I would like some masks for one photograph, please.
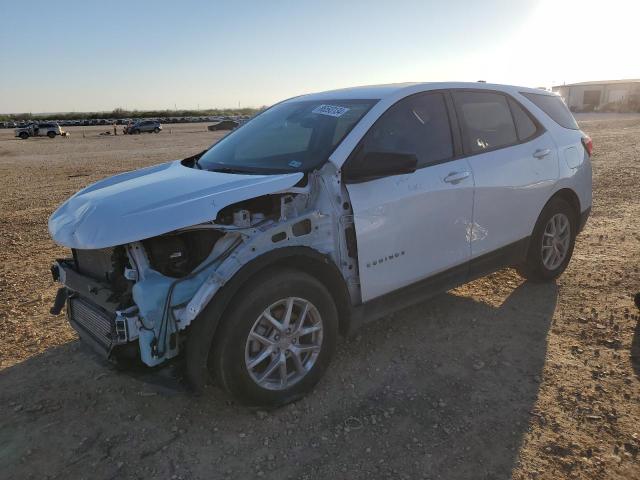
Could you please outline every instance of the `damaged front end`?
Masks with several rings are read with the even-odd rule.
[[[132,355],[132,350],[124,347],[138,337],[137,308],[132,301],[132,282],[125,277],[131,273],[124,247],[119,247],[94,250],[72,249],[73,258],[58,259],[51,268],[53,278],[64,285],[58,292],[51,314],[59,314],[66,302],[68,320],[80,336],[84,340],[96,349],[109,356],[116,352]]]
[[[156,217],[155,228],[166,232],[151,236],[141,234],[142,240],[131,241],[131,232],[136,226],[121,230],[121,235],[113,230],[119,222],[100,227],[112,243],[117,237],[128,240],[115,246],[104,246],[82,226],[100,221],[91,213],[108,211],[108,197],[97,195],[101,189],[94,186],[88,188],[88,198],[83,199],[82,192],[71,199],[84,205],[78,220],[68,218],[67,212],[77,212],[64,205],[51,218],[50,229],[55,240],[72,248],[73,257],[57,260],[52,268],[53,278],[63,284],[51,313],[59,313],[66,299],[67,317],[81,338],[108,357],[139,357],[147,366],[156,366],[180,353],[191,324],[224,285],[247,263],[265,253],[278,248],[294,246],[306,246],[332,257],[347,276],[356,274],[356,259],[348,254],[344,236],[339,233],[353,219],[343,207],[327,199],[335,198],[340,186],[315,174],[280,176],[280,182],[265,182],[263,176],[245,176],[246,184],[238,187],[238,175],[220,174],[198,171],[180,164],[178,172],[209,176],[218,182],[223,175],[232,183],[231,193],[220,185],[204,202],[201,188],[192,195],[182,192],[179,196],[181,204],[192,204],[196,198],[203,213],[187,212],[181,220],[165,213],[165,219],[157,214],[164,209],[157,196],[148,211]],[[137,180],[126,177],[120,184],[106,183],[104,189],[117,189],[119,197]],[[137,215],[144,209],[138,204],[127,207]],[[335,213],[342,209],[340,220],[336,221]],[[109,221],[109,214],[101,216],[102,222]],[[201,223],[189,224],[193,218],[199,218]],[[123,210],[118,217],[127,217],[128,212]],[[166,202],[169,206],[175,201],[169,197]],[[205,222],[202,215],[212,215]],[[119,202],[117,210],[126,208]],[[167,231],[167,226],[180,228]],[[60,235],[55,235],[58,224]]]
[[[68,319],[81,338],[108,357],[133,356],[139,351],[141,360],[151,367],[177,355],[179,348],[178,332],[188,325],[181,313],[201,285],[241,242],[239,234],[228,234],[208,229],[173,233],[113,248],[89,250],[72,249],[73,257],[56,261],[52,268],[53,278],[63,284],[51,313],[59,313],[66,300]]]

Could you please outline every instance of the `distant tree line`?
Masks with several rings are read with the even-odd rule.
[[[100,119],[137,118],[187,117],[216,116],[253,115],[267,107],[259,108],[241,108],[194,110],[126,110],[121,108],[117,108],[110,112],[73,112],[41,114],[22,113],[14,114],[0,114],[0,121],[51,120]]]

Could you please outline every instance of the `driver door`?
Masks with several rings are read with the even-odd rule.
[[[453,273],[446,279],[462,281],[466,274],[466,264],[471,257],[470,241],[474,188],[472,171],[466,159],[455,159],[452,133],[445,94],[438,92],[428,92],[407,97],[389,108],[370,129],[345,165],[344,170],[348,178],[350,168],[360,174],[366,169],[366,154],[384,152],[416,155],[418,161],[417,168],[413,173],[391,176],[358,182],[352,178],[346,186],[352,204],[356,233],[362,298],[364,302],[446,271]]]

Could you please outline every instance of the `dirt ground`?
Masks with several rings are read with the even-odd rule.
[[[566,273],[555,284],[537,285],[526,283],[512,270],[499,272],[365,327],[356,338],[342,341],[332,366],[311,396],[277,411],[249,410],[236,405],[214,386],[197,398],[183,388],[178,367],[128,372],[116,371],[81,345],[63,317],[48,314],[56,289],[48,271],[51,260],[67,253],[48,238],[47,219],[57,205],[81,187],[107,175],[194,154],[221,136],[198,124],[167,127],[163,133],[127,137],[98,136],[107,127],[70,129],[71,138],[13,140],[10,131],[0,130],[0,471],[0,478],[141,478],[178,479],[259,478],[326,479],[509,479],[639,479],[640,475],[640,330],[632,296],[640,288],[640,118],[594,117],[580,124],[594,138],[594,209],[586,229],[578,239],[573,259]]]

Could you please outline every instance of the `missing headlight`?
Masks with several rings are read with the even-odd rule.
[[[214,230],[203,230],[163,235],[142,241],[150,261],[151,267],[166,276],[176,278],[184,277],[196,268],[201,262],[205,260],[222,234]]]

